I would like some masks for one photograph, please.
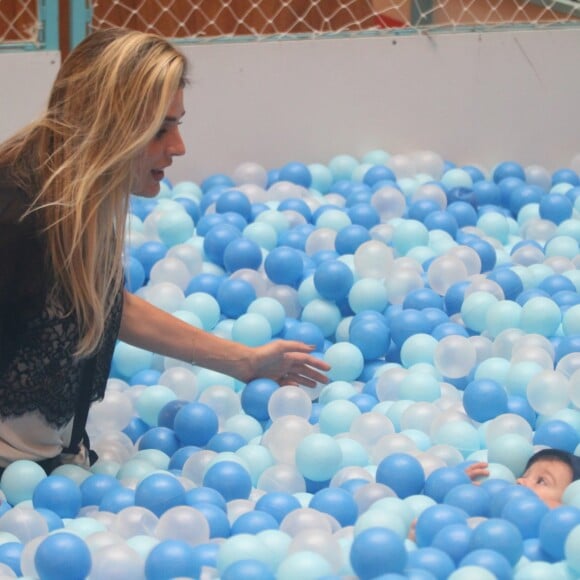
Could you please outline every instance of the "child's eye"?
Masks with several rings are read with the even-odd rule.
[[[542,485],[546,485],[546,481],[544,477],[539,477],[537,480],[537,484]]]

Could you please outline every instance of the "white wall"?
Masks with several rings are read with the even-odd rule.
[[[431,149],[458,163],[474,163],[490,167],[501,160],[514,159],[524,164],[539,163],[552,170],[566,165],[580,150],[580,139],[578,55],[580,51],[580,28],[564,30],[518,31],[423,36],[338,39],[186,46],[185,50],[192,64],[192,83],[186,93],[187,114],[183,130],[189,154],[177,161],[168,176],[174,180],[199,180],[214,172],[230,172],[242,161],[256,161],[271,169],[291,160],[325,163],[341,152],[357,156],[377,147],[395,154],[421,149]],[[31,53],[18,55],[0,53],[0,139],[35,115],[44,102],[58,63],[55,56]]]
[[[50,87],[56,75],[60,62],[60,53],[56,51],[24,51],[22,52],[0,52],[0,140],[4,140],[21,127],[36,118],[43,109],[46,103]]]

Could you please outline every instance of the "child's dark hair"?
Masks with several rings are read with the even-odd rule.
[[[580,457],[577,456],[569,452],[563,450],[550,448],[545,448],[537,452],[531,456],[526,465],[525,470],[526,471],[536,462],[543,459],[560,461],[568,465],[572,471],[572,481],[580,480]]]

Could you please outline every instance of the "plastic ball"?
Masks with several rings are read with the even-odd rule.
[[[339,445],[331,436],[321,433],[314,433],[306,436],[298,445],[296,449],[296,465],[301,474],[307,479],[315,481],[329,481],[339,468],[342,461],[342,452]]]
[[[460,378],[468,375],[475,365],[477,360],[477,354],[475,348],[471,342],[465,337],[457,335],[445,336],[439,340],[435,348],[433,360],[434,366],[443,376],[451,378]]]
[[[407,569],[414,572],[418,570],[430,572],[434,578],[443,579],[449,578],[451,573],[455,570],[455,564],[451,557],[444,551],[438,548],[432,546],[430,547],[425,547],[409,552]]]
[[[565,556],[565,543],[568,536],[580,523],[580,509],[572,506],[562,506],[551,510],[545,515],[540,524],[539,533],[539,538],[542,549],[555,561],[562,560]]]
[[[77,534],[62,532],[47,537],[39,544],[34,557],[34,564],[40,577],[47,580],[75,580],[87,577],[91,569],[92,561],[89,549],[84,541]]]
[[[220,285],[217,292],[216,298],[219,304],[221,312],[228,317],[234,319],[245,313],[250,305],[256,298],[256,291],[250,283],[241,279],[226,279]]]
[[[318,265],[314,273],[314,285],[317,291],[324,299],[331,300],[340,300],[346,297],[351,288],[354,281],[354,277],[349,267],[339,260],[327,260]]]
[[[246,499],[249,497],[252,487],[251,477],[247,470],[237,462],[224,460],[213,464],[205,473],[203,479],[203,485],[215,489],[228,501],[236,499]]]
[[[18,460],[9,464],[5,469],[0,480],[0,485],[8,503],[12,505],[17,505],[18,503],[32,499],[34,491],[40,482],[47,478],[46,472],[37,463],[26,460]]]
[[[501,517],[515,525],[519,530],[521,535],[524,540],[531,538],[537,538],[539,534],[539,529],[541,522],[549,511],[548,506],[541,500],[537,497],[530,496],[526,497],[516,498],[506,503],[501,513]]]
[[[508,580],[513,577],[513,569],[508,560],[501,554],[493,550],[485,549],[476,549],[468,553],[459,563],[458,571],[462,571],[462,569],[473,568],[465,578],[474,577],[481,578],[485,578],[480,571],[481,570],[490,572],[495,579],[500,580]]]
[[[425,475],[422,467],[419,461],[412,456],[405,453],[394,453],[381,460],[377,466],[376,476],[376,481],[389,487],[396,493],[398,497],[405,498],[420,493],[423,489],[425,482]]]
[[[471,483],[464,484],[460,484],[453,487],[448,490],[444,497],[443,502],[461,509],[465,511],[470,517],[485,517],[489,516],[490,508],[490,493],[484,487],[475,485]]]
[[[303,275],[304,265],[300,252],[293,248],[282,246],[274,249],[268,253],[264,262],[265,271],[269,279],[276,284],[281,284],[296,287],[301,280]]]
[[[66,477],[55,475],[51,475],[39,482],[34,492],[32,498],[33,504],[35,508],[40,508],[49,509],[63,518],[73,518],[77,516],[82,504],[82,495],[80,489],[73,481]]]
[[[476,421],[483,422],[508,412],[508,395],[504,387],[497,382],[491,379],[478,379],[469,383],[464,391],[463,403],[466,411],[469,416]]]
[[[241,404],[244,411],[251,416],[261,421],[269,419],[268,405],[271,397],[278,390],[279,386],[276,382],[270,379],[263,378],[261,379],[255,379],[246,384],[241,394]]]
[[[246,268],[257,270],[262,263],[262,253],[259,245],[252,239],[245,237],[238,237],[231,240],[227,245],[223,253],[223,265],[226,271],[230,273]]]
[[[433,539],[438,532],[445,527],[454,524],[466,524],[467,520],[467,514],[462,510],[456,507],[444,504],[440,505],[436,504],[426,508],[418,517],[416,527],[416,539],[418,547],[424,547],[430,545]]]
[[[331,380],[353,381],[359,377],[364,367],[364,358],[360,350],[353,344],[346,342],[339,342],[330,346],[324,354],[324,359],[331,367],[328,375]]]
[[[576,429],[566,422],[558,419],[551,419],[538,426],[534,434],[533,441],[534,445],[540,445],[565,450],[573,454],[580,442],[580,437]]]
[[[443,502],[447,494],[452,490],[457,487],[470,482],[469,478],[463,470],[457,467],[452,467],[445,466],[436,469],[426,478],[424,486],[424,493],[439,503]]]
[[[531,379],[527,386],[526,392],[528,401],[531,407],[537,412],[542,414],[549,415],[567,407],[569,403],[569,383],[565,376],[560,372],[555,370],[544,370],[534,375]]]
[[[175,417],[174,426],[175,433],[181,442],[186,445],[194,445],[202,447],[218,432],[218,419],[214,410],[206,404],[198,402],[193,402],[186,405],[179,410]]]
[[[399,574],[403,572],[407,563],[407,553],[404,547],[403,540],[394,532],[385,528],[377,528],[365,529],[355,537],[351,546],[350,563],[356,575],[363,580],[369,580],[387,574],[394,573]],[[380,558],[375,557],[379,552],[383,556]]]

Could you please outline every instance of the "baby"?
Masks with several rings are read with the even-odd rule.
[[[549,508],[561,506],[563,494],[569,484],[580,478],[580,457],[568,452],[556,449],[547,448],[539,451],[530,457],[526,465],[523,475],[517,479],[517,483],[533,490],[539,498],[543,500]],[[487,462],[478,462],[470,465],[465,470],[468,476],[476,483],[478,478],[489,475]]]

